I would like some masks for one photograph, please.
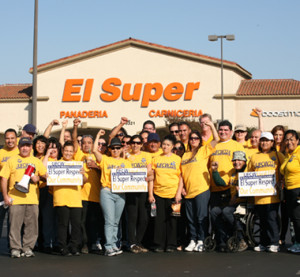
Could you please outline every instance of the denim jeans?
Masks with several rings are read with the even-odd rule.
[[[102,188],[100,195],[100,201],[103,212],[104,220],[105,220],[104,227],[104,231],[106,240],[105,247],[108,251],[114,248],[118,248],[116,244],[118,240],[118,231],[119,223],[125,204],[125,194],[112,193],[109,188]]]
[[[210,196],[210,191],[208,190],[204,192],[191,199],[186,199],[186,212],[189,224],[190,235],[190,239],[195,241],[200,240],[204,240],[207,235],[208,229],[208,207]]]

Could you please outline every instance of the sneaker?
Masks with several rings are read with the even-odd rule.
[[[196,245],[195,241],[193,240],[192,239],[187,247],[185,247],[185,251],[190,252],[194,251],[194,249]]]
[[[145,253],[149,252],[149,250],[143,246],[141,245],[137,245],[138,249],[139,247],[140,252]]]
[[[300,253],[300,243],[296,243],[298,242],[294,243],[291,247],[290,246],[287,250],[293,253]]]
[[[84,254],[88,254],[89,252],[87,245],[84,245],[81,249],[81,253]]]
[[[35,255],[31,249],[27,250],[21,254],[23,255],[21,256],[28,257],[26,258],[31,257],[35,257]]]
[[[157,247],[152,250],[156,253],[163,253],[164,251],[164,249],[160,247]]]
[[[132,253],[137,254],[141,252],[140,248],[136,245],[134,244],[130,246],[129,251]]]
[[[12,249],[14,250],[11,250],[11,258],[20,258],[21,256],[21,251],[16,249]]]
[[[276,253],[280,251],[280,249],[279,245],[272,245],[268,246],[267,252],[268,251],[269,252]]]
[[[69,257],[73,255],[69,252],[69,250],[68,249],[61,249],[60,252],[61,255],[64,256]]]
[[[202,240],[198,240],[197,243],[194,248],[193,251],[198,252],[203,252],[203,241]]]
[[[100,242],[98,240],[96,243],[96,247],[100,252],[102,249],[102,247]]]
[[[112,257],[110,256],[115,256],[116,254],[116,253],[113,249],[109,249],[105,251],[105,256]]]
[[[244,239],[241,239],[239,243],[238,249],[238,253],[239,252],[245,251],[248,247],[248,246]]]
[[[254,251],[258,252],[262,252],[266,251],[266,247],[260,244],[259,245],[254,247]]]
[[[123,251],[121,249],[117,248],[113,248],[113,250],[115,253],[115,255],[119,255],[123,253]]]

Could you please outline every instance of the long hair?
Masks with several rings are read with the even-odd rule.
[[[189,136],[188,147],[188,151],[193,151],[192,152],[192,154],[191,159],[190,157],[189,161],[193,160],[198,151],[201,148],[202,144],[202,138],[200,132],[196,130],[192,130]],[[193,134],[197,135],[198,138],[199,136],[199,144],[196,149],[192,150],[190,142],[191,137]]]

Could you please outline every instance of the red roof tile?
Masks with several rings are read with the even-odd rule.
[[[102,51],[106,51],[112,48],[125,47],[123,46],[132,45],[152,48],[154,49],[158,49],[161,51],[171,52],[184,55],[189,55],[189,56],[201,59],[204,61],[215,63],[221,63],[221,60],[217,58],[204,55],[175,48],[161,45],[140,40],[132,38],[127,39],[110,44],[97,48],[66,57],[38,65],[38,71],[42,70],[50,66],[53,67],[62,63],[86,57],[88,55],[94,55]],[[251,78],[252,74],[238,64],[231,61],[223,60],[224,66],[234,67],[236,69],[246,75],[245,78]],[[30,68],[29,72],[32,73],[33,68]]]
[[[32,95],[32,85],[30,84],[3,84],[5,85],[0,85],[0,99],[29,99]]]
[[[266,96],[268,95],[273,96],[278,95],[282,96],[287,95],[300,95],[300,81],[295,80],[291,79],[254,79],[250,80],[242,80],[237,92],[237,96]]]

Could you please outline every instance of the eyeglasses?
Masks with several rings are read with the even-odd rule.
[[[181,151],[185,149],[182,147],[174,147],[174,151]]]
[[[139,141],[133,141],[131,142],[129,143],[133,145],[135,144],[140,145],[143,143]]]
[[[179,133],[179,130],[174,130],[176,131],[170,131],[171,134],[176,133],[176,134]]]
[[[120,137],[124,136],[124,133],[120,133],[116,135],[116,137]]]
[[[122,148],[120,147],[112,147],[109,149],[114,150],[120,150]]]
[[[190,140],[200,140],[200,138],[198,137],[190,137]]]
[[[122,141],[122,145],[129,145],[130,143],[131,142]]]
[[[105,143],[98,142],[98,146],[102,145],[103,146],[107,146],[107,144]]]

